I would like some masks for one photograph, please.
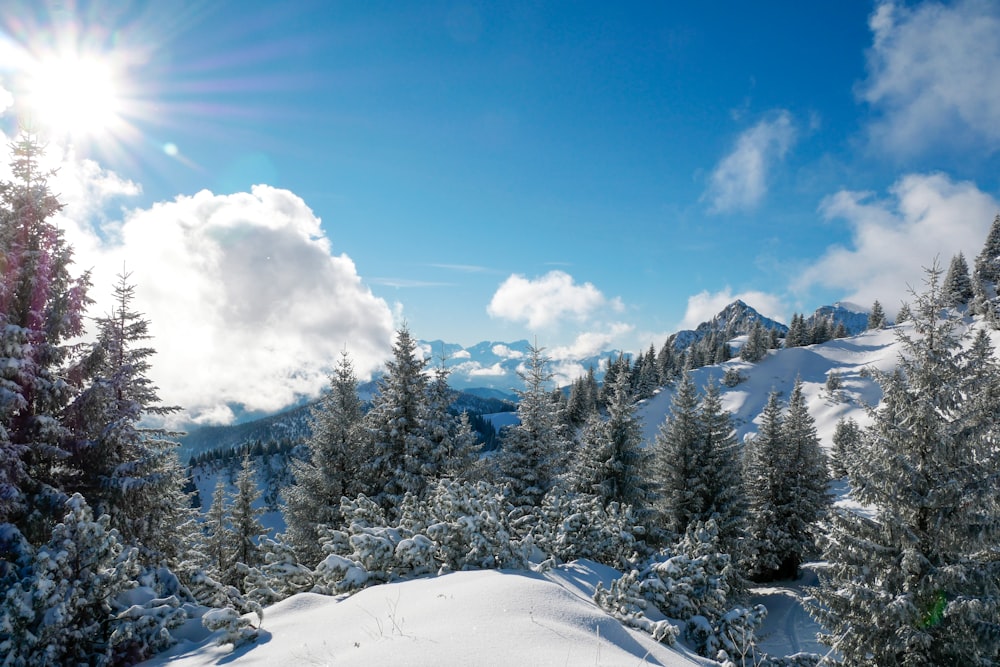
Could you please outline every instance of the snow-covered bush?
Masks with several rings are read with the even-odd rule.
[[[261,540],[260,549],[263,555],[263,564],[258,568],[245,566],[240,569],[243,575],[244,588],[247,592],[245,596],[254,603],[269,605],[298,593],[312,590],[315,584],[315,577],[313,571],[299,563],[293,548],[280,539],[272,539],[265,537]]]
[[[647,551],[641,538],[646,530],[633,515],[631,506],[613,502],[605,505],[601,498],[595,495],[558,492],[551,492],[544,497],[542,504],[536,511],[538,518],[533,536],[535,545],[546,554],[562,561],[584,558],[619,568],[627,567]]]
[[[484,482],[461,482],[440,480],[429,486],[423,499],[407,493],[398,509],[399,519],[389,522],[379,506],[364,496],[343,500],[341,510],[347,523],[346,530],[320,529],[321,544],[328,555],[317,567],[314,573],[317,592],[328,593],[351,592],[370,585],[429,574],[458,570],[526,567],[529,541],[513,538],[507,519],[510,509],[504,490]]]
[[[202,618],[203,626],[212,631],[222,631],[218,640],[219,644],[231,644],[235,647],[254,641],[259,633],[259,626],[254,626],[250,618],[246,615],[242,615],[236,610],[231,607],[212,609],[205,613]],[[262,614],[258,614],[259,620]]]

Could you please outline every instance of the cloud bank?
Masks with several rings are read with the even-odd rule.
[[[904,156],[917,153],[938,142],[972,144],[994,151],[1000,148],[1000,28],[1000,5],[994,2],[968,0],[945,5],[930,1],[910,8],[890,2],[879,5],[869,20],[874,42],[868,54],[868,77],[858,88],[859,98],[872,106],[881,115],[870,128],[872,138],[880,147]]]
[[[745,131],[739,136],[732,151],[721,160],[710,175],[708,187],[701,200],[709,202],[709,213],[725,213],[753,208],[763,200],[768,188],[768,174],[775,164],[783,159],[795,141],[797,133],[790,113],[783,110],[776,113],[773,118],[763,120]]]
[[[894,313],[901,301],[910,299],[908,286],[921,291],[923,283],[923,267],[929,267],[935,259],[946,269],[951,257],[961,251],[970,263],[981,250],[989,228],[1000,206],[996,199],[978,189],[975,184],[965,181],[956,182],[942,174],[911,174],[900,179],[891,187],[888,198],[878,199],[868,192],[841,191],[825,199],[821,205],[821,213],[828,219],[843,219],[850,225],[852,233],[851,247],[831,246],[812,267],[804,272],[794,288],[803,290],[816,285],[844,290],[846,299],[866,306],[878,299],[889,313]]]
[[[531,330],[552,327],[567,319],[581,322],[604,308],[619,311],[623,308],[619,299],[608,299],[591,283],[576,284],[572,276],[562,271],[554,270],[536,279],[530,279],[518,274],[513,274],[502,283],[494,294],[486,310],[490,316],[526,324]]]

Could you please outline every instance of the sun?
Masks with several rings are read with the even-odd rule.
[[[67,55],[38,61],[28,74],[26,106],[33,122],[54,134],[76,136],[94,136],[113,130],[121,121],[122,104],[114,69],[108,60],[90,56]]]

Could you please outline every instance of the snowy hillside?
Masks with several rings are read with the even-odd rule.
[[[470,667],[496,665],[633,667],[647,665],[670,667],[714,664],[679,646],[671,648],[652,639],[648,634],[627,628],[594,605],[590,598],[597,583],[619,576],[615,570],[583,560],[542,574],[525,571],[483,571],[461,572],[372,587],[346,598],[304,593],[287,599],[264,610],[263,634],[255,643],[235,649],[215,645],[214,639],[196,634],[145,666],[199,667],[224,664],[270,667],[289,665]]]
[[[730,368],[738,370],[745,380],[734,387],[721,386],[724,407],[732,413],[739,438],[756,431],[754,421],[761,412],[771,391],[777,391],[787,397],[797,377],[801,377],[810,412],[816,421],[817,431],[824,445],[830,446],[837,421],[842,417],[853,417],[860,425],[868,422],[865,406],[877,404],[881,392],[873,380],[863,377],[864,368],[892,369],[896,364],[899,350],[894,328],[865,332],[857,336],[833,340],[822,344],[773,351],[758,363],[753,364],[736,359],[721,364],[695,369],[692,374],[695,384],[702,388],[710,378],[721,384],[724,372]],[[653,442],[659,428],[669,413],[673,392],[667,387],[641,404],[638,413],[643,422],[644,439],[649,445]],[[843,386],[833,396],[824,388],[831,372],[840,374]]]

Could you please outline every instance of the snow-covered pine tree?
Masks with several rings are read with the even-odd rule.
[[[831,474],[836,478],[841,478],[848,474],[854,456],[858,454],[862,438],[862,432],[860,427],[854,419],[849,417],[842,417],[837,423],[832,437],[833,443],[830,459]]]
[[[48,540],[53,523],[60,519],[66,495],[62,491],[67,474],[73,471],[63,463],[69,454],[65,447],[69,434],[60,417],[78,385],[79,373],[63,373],[73,361],[67,341],[83,333],[83,312],[88,300],[89,275],[71,276],[72,252],[61,232],[50,219],[62,206],[48,188],[47,174],[38,165],[42,149],[35,138],[23,131],[11,145],[13,182],[0,183],[0,317],[0,507],[0,524],[12,524],[36,546]]]
[[[804,316],[798,313],[794,313],[788,330],[785,337],[785,347],[788,348],[806,345],[809,337],[806,329]]]
[[[1000,370],[987,335],[979,332],[966,350],[969,335],[959,317],[947,310],[937,265],[928,270],[926,292],[915,296],[912,333],[901,328],[896,334],[902,348],[896,373],[873,371],[884,396],[863,436],[863,455],[855,457],[848,469],[853,498],[874,510],[869,517],[842,508],[832,513],[821,540],[824,561],[811,612],[829,632],[822,638],[850,665],[992,665],[1000,661],[1000,559],[1000,510],[996,488],[1000,467],[996,414],[1000,409]]]
[[[423,474],[431,480],[444,478],[455,479],[463,478],[470,470],[475,462],[478,445],[477,438],[471,428],[467,412],[457,416],[452,413],[450,408],[456,393],[448,384],[450,370],[445,367],[443,362],[434,369],[432,379],[428,387],[428,401],[425,425],[427,436],[431,442],[422,468]]]
[[[997,310],[998,285],[1000,287],[1000,213],[995,218],[980,253],[975,259],[972,285],[974,294],[973,309],[976,313],[985,316],[995,329],[1000,319]]]
[[[770,344],[769,335],[767,331],[762,325],[759,320],[754,319],[750,326],[746,342],[741,349],[740,356],[744,361],[754,363],[764,358],[770,348]]]
[[[573,484],[577,491],[599,497],[605,506],[612,502],[630,505],[639,513],[650,504],[651,496],[651,486],[644,473],[649,457],[642,445],[642,436],[628,379],[619,374],[611,391],[607,420],[602,420],[595,414],[586,426],[572,475],[575,480]]]
[[[516,507],[536,507],[555,482],[564,465],[564,460],[571,448],[570,440],[566,435],[548,389],[552,376],[543,349],[533,345],[529,347],[525,368],[518,371],[526,387],[519,391],[518,417],[520,422],[505,429],[499,457],[500,480],[509,484],[512,490],[511,502]],[[628,369],[620,368],[618,373],[628,379]]]
[[[292,467],[295,483],[285,491],[286,504],[284,510],[288,540],[304,565],[315,566],[324,556],[319,544],[319,526],[339,527],[342,520],[340,506],[342,496],[355,497],[365,490],[360,478],[364,457],[365,433],[362,427],[363,411],[357,388],[358,383],[350,357],[344,352],[332,374],[329,389],[311,411],[311,435],[306,443],[309,453],[309,460],[293,460]]]
[[[211,505],[203,523],[204,542],[203,551],[208,559],[206,572],[212,579],[228,585],[238,584],[238,577],[235,569],[234,548],[236,541],[226,500],[226,486],[223,478],[220,474],[216,484]]]
[[[910,321],[912,317],[911,309],[909,303],[904,301],[901,305],[898,313],[896,319],[896,323],[901,324]]]
[[[951,261],[942,288],[947,305],[954,307],[968,305],[972,300],[974,296],[972,282],[968,266],[963,254],[959,252]]]
[[[98,335],[86,364],[92,380],[67,409],[67,420],[76,442],[72,461],[81,474],[71,484],[71,488],[83,494],[97,514],[108,513],[123,542],[137,546],[144,562],[153,565],[179,556],[175,531],[186,519],[185,510],[190,503],[184,488],[187,480],[177,455],[178,444],[171,439],[175,434],[162,428],[140,425],[149,416],[162,417],[178,411],[178,407],[160,405],[156,388],[147,376],[154,349],[143,345],[149,338],[149,321],[132,308],[136,287],[128,282],[129,274],[122,273],[114,287],[114,306],[109,314],[97,319]]]
[[[107,514],[96,519],[81,495],[75,493],[64,505],[66,515],[52,528],[50,539],[22,564],[20,571],[0,580],[3,585],[0,601],[0,655],[4,665],[116,665],[113,637],[117,625],[134,622],[131,618],[116,619],[116,597],[134,587],[138,568],[135,549],[125,547],[118,538],[117,531],[109,526],[110,518]]]
[[[417,345],[406,326],[397,331],[396,341],[393,347],[393,359],[387,362],[385,375],[378,381],[378,391],[365,418],[371,450],[368,460],[363,464],[362,475],[370,486],[366,491],[386,509],[397,506],[407,492],[421,496],[430,476],[426,466],[434,457],[434,443],[428,435],[426,424],[428,408],[428,379],[425,374],[426,360],[417,357]]]
[[[591,415],[597,413],[597,404],[598,388],[594,368],[590,366],[586,375],[580,376],[572,382],[567,400],[566,416],[571,426],[576,427],[583,425]]]
[[[763,412],[758,432],[746,442],[744,453],[744,486],[748,504],[747,547],[743,555],[748,573],[753,578],[762,579],[775,578],[783,563],[785,555],[793,551],[792,539],[784,518],[784,507],[789,502],[785,480],[787,472],[786,454],[782,439],[783,424],[782,411],[777,392],[771,391]]]
[[[784,555],[780,575],[796,576],[803,557],[814,549],[814,524],[825,515],[831,499],[828,489],[829,477],[827,461],[818,437],[814,420],[807,409],[801,378],[797,378],[789,402],[788,409],[782,427],[781,440],[786,452],[786,476],[783,482],[788,486],[788,502],[783,511],[792,549]]]
[[[703,524],[713,520],[718,530],[718,543],[723,552],[731,555],[734,562],[738,560],[744,538],[747,515],[747,507],[741,472],[741,447],[737,441],[730,413],[723,409],[720,390],[715,382],[710,381],[706,386],[700,405],[700,417],[704,447],[704,463],[697,472],[705,480],[693,486],[705,489],[704,510],[694,519]]]
[[[230,511],[230,519],[234,541],[232,548],[234,562],[237,569],[243,569],[238,566],[254,567],[262,563],[258,540],[269,531],[260,522],[259,518],[263,513],[263,509],[254,506],[263,494],[258,488],[253,461],[247,452],[243,459],[241,468],[236,481],[236,491]]]
[[[867,330],[875,330],[884,328],[887,323],[885,312],[879,301],[876,299],[873,304],[869,313],[867,324]]]
[[[655,505],[660,525],[675,536],[683,535],[688,526],[704,509],[703,502],[708,490],[702,486],[703,480],[698,477],[698,467],[703,464],[703,450],[704,446],[703,429],[698,409],[698,395],[690,373],[686,370],[680,377],[671,404],[670,415],[660,426],[653,445],[653,461],[652,470],[658,495]]]

